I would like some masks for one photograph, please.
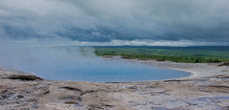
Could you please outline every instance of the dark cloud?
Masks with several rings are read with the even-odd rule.
[[[39,0],[1,0],[0,7],[0,36],[3,38],[24,39],[37,38],[54,38],[61,37],[74,40],[87,41],[110,41],[114,39],[117,40],[139,40],[143,39],[156,40],[169,40],[173,41],[186,40],[210,42],[229,42],[229,13],[228,0],[159,0],[102,0]]]

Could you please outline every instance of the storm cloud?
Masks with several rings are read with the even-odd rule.
[[[219,44],[223,42],[229,42],[229,0],[1,0],[0,5],[0,39],[16,39],[20,40],[29,39],[49,39],[51,38],[60,39],[64,38],[70,40],[92,42],[111,42],[115,40],[132,41],[144,40],[163,41],[176,41],[209,42],[218,42]]]

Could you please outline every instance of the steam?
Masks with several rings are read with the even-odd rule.
[[[57,47],[76,46],[120,46],[124,45],[145,46],[194,46],[225,45],[229,45],[229,13],[228,0],[172,0],[140,0],[108,0],[49,0],[1,0],[0,5],[0,65],[17,69],[29,70],[30,71],[36,70],[37,66],[48,65],[52,68],[60,67],[73,61],[78,62],[77,64],[87,65],[89,60],[96,62],[99,58],[95,57],[92,48],[83,52],[80,48],[70,49],[63,49]],[[47,68],[41,66],[41,70]]]
[[[229,45],[229,0],[1,0],[0,5],[0,65],[6,68],[8,68],[30,72],[35,72],[42,76],[42,75],[51,77],[56,74],[58,70],[81,69],[87,69],[88,67],[97,68],[112,67],[113,65],[121,67],[126,64],[104,62],[104,60],[94,55],[94,50],[91,48],[82,49],[74,46],[121,46],[125,45],[132,46],[201,46],[224,45]]]
[[[16,41],[12,43],[14,41],[9,41],[3,45],[6,47],[0,47],[0,66],[6,68],[16,70],[20,70],[26,72],[33,73],[43,78],[51,80],[63,80],[86,81],[94,81],[104,82],[117,81],[133,81],[154,80],[158,80],[179,77],[189,75],[182,72],[175,71],[169,70],[165,70],[154,68],[151,66],[135,62],[128,62],[124,60],[116,60],[104,59],[100,57],[95,57],[93,48],[81,48],[77,46],[71,45],[73,46],[67,45],[69,46],[63,45],[59,45],[60,41],[44,42],[46,41],[29,41],[31,42],[19,41],[21,42]]]
[[[20,70],[26,72],[30,72],[37,74],[42,77],[49,78],[51,78],[60,71],[63,70],[68,70],[67,68],[68,68],[72,69],[73,67],[77,69],[84,68],[90,65],[93,66],[97,62],[101,62],[104,61],[100,58],[95,56],[94,54],[94,50],[91,48],[84,48],[82,49],[78,47],[58,47],[60,46],[52,47],[48,46],[45,42],[42,41],[30,43],[16,43],[12,41],[9,41],[2,45],[3,41],[1,41],[0,48],[0,65],[3,69],[4,68],[16,70]],[[63,71],[63,75],[65,72]],[[99,65],[98,63],[96,64]]]

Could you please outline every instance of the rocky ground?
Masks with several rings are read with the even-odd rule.
[[[0,69],[0,110],[229,110],[229,74],[219,74],[206,77],[193,78],[159,81],[146,82],[126,83],[98,83],[76,82],[48,81],[33,75],[20,72],[12,72]]]

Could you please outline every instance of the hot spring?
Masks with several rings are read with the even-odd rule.
[[[78,81],[101,82],[121,82],[138,81],[161,80],[184,77],[189,75],[188,73],[184,72],[167,69],[162,69],[149,65],[136,62],[131,62],[124,60],[120,59],[114,60],[106,59],[95,56],[93,48],[87,47],[87,48],[67,46],[68,47],[44,47],[40,46],[36,47],[32,46],[12,46],[2,49],[1,47],[0,60],[0,64],[2,67],[12,69],[35,73],[37,75],[43,78],[50,80],[65,80]]]

